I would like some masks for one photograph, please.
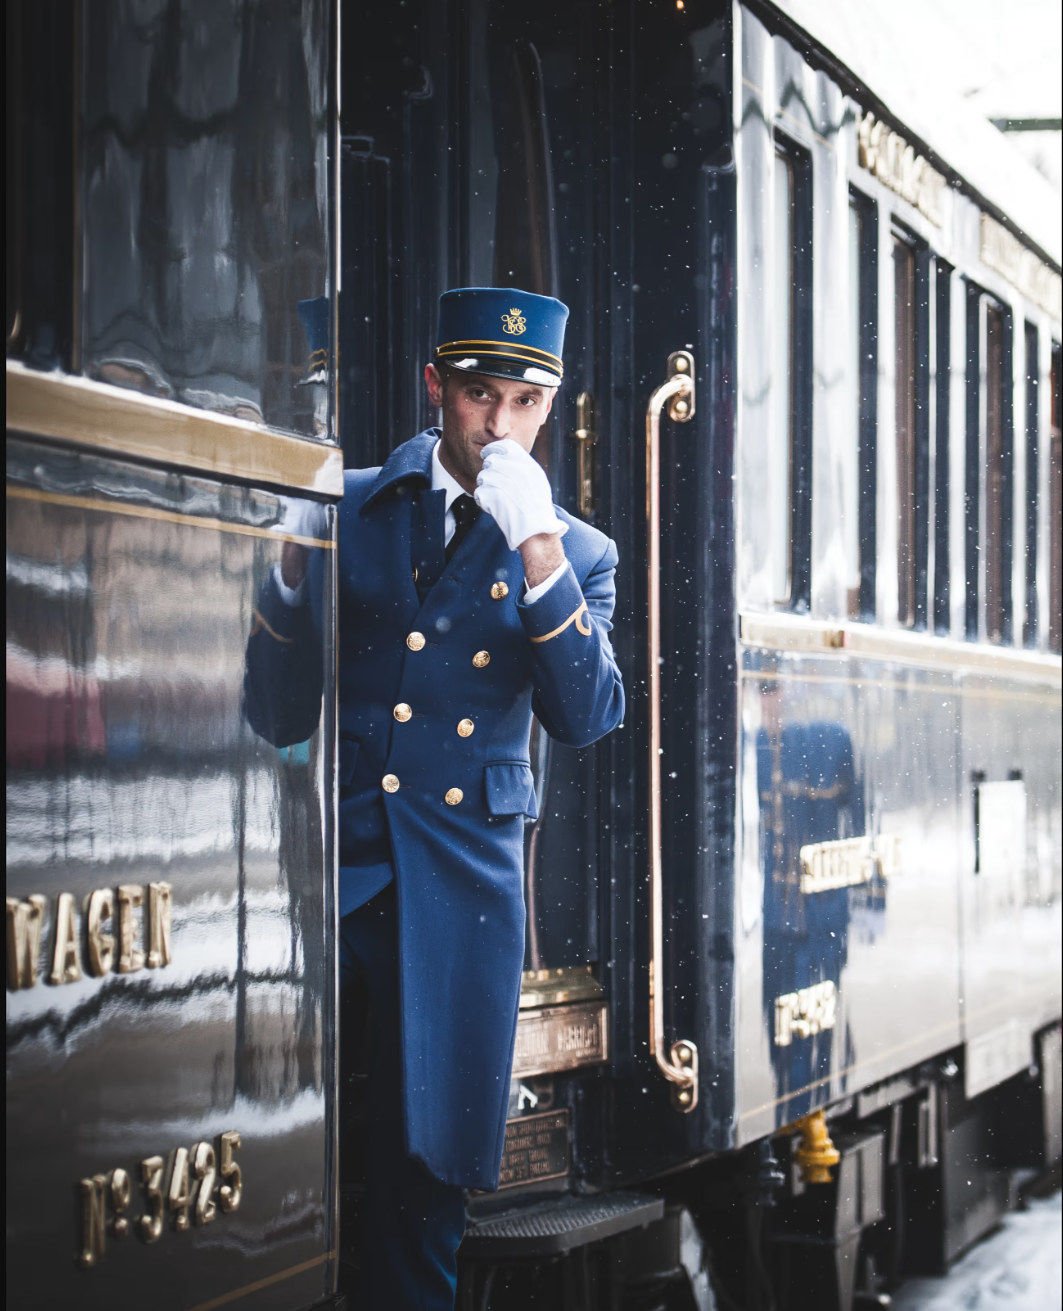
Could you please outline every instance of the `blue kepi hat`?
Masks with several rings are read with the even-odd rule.
[[[328,295],[297,301],[297,311],[307,341],[308,353],[305,375],[297,385],[305,385],[309,383],[327,381],[328,377],[330,338],[330,301]]]
[[[511,288],[461,288],[447,291],[440,297],[436,360],[454,368],[551,387],[559,386],[563,376],[562,350],[569,308],[557,299]]]

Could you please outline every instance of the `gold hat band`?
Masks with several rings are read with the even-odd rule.
[[[560,380],[563,376],[563,369],[559,366],[540,359],[528,356],[522,356],[516,351],[511,349],[498,351],[484,350],[476,350],[475,355],[476,359],[491,356],[505,358],[517,363],[529,364],[554,374]],[[449,357],[469,356],[473,352],[458,350],[446,351],[437,347],[436,355],[441,361]]]
[[[437,345],[437,352],[448,351],[454,348],[461,348],[476,353],[475,348],[502,348],[507,354],[511,351],[524,351],[546,359],[559,367],[564,366],[561,358],[549,352],[524,343],[514,343],[485,339],[469,339],[448,342]]]

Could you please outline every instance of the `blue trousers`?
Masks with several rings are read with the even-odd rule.
[[[341,1004],[368,1005],[364,1159],[366,1175],[366,1199],[362,1229],[363,1300],[356,1303],[360,1311],[443,1311],[453,1310],[457,1275],[457,1252],[465,1227],[464,1189],[438,1181],[419,1160],[408,1156],[404,1121],[395,891],[393,883],[340,921]]]

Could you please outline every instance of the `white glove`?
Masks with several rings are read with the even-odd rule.
[[[566,529],[555,513],[549,481],[542,467],[513,439],[502,439],[490,443],[486,446],[474,496],[476,503],[496,520],[511,550],[515,550],[530,537],[541,534],[563,533]]]
[[[301,605],[305,596],[305,582],[310,550],[305,538],[317,541],[329,538],[330,528],[328,511],[323,504],[307,500],[286,499],[284,503],[284,515],[279,527],[282,534],[305,539],[300,542],[284,541],[281,550],[281,561],[274,566],[273,573],[277,590],[284,603],[290,606]]]
[[[318,540],[329,538],[329,520],[326,506],[318,502],[303,499],[285,498],[283,503],[284,507],[284,515],[278,529],[281,533]]]

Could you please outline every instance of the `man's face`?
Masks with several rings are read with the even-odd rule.
[[[425,380],[431,404],[442,409],[442,464],[468,493],[473,491],[481,468],[484,449],[493,441],[510,438],[530,453],[540,428],[550,413],[555,390],[514,380],[448,370],[445,378],[433,364],[425,367]]]

